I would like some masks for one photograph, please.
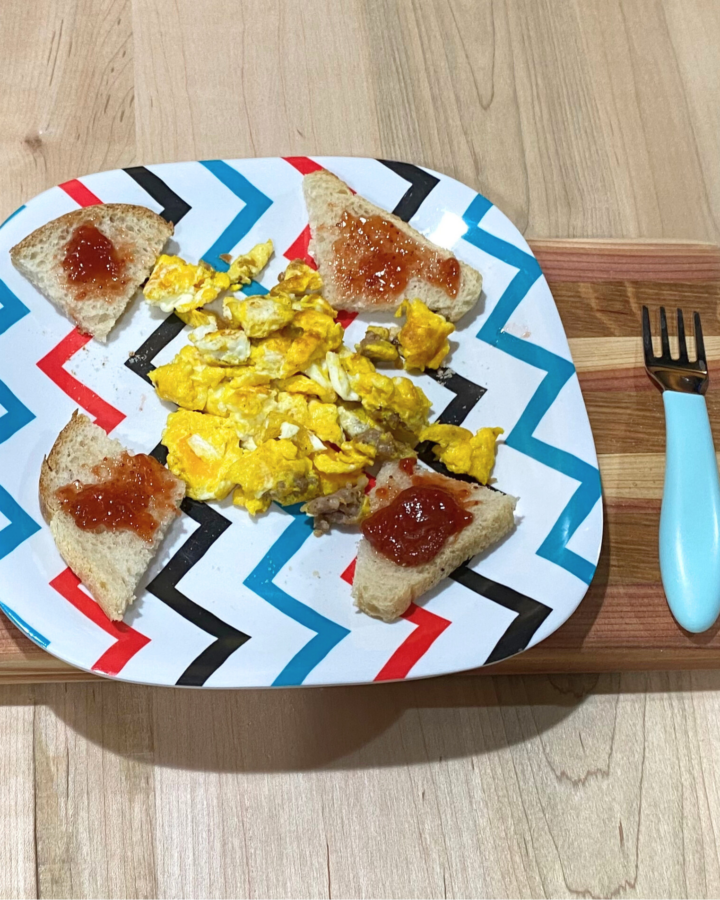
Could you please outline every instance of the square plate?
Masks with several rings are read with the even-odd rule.
[[[438,675],[496,662],[530,647],[556,630],[578,606],[595,571],[602,539],[601,485],[591,430],[560,317],[538,264],[520,233],[490,201],[450,177],[409,164],[360,158],[301,157],[175,163],[97,173],[47,190],[14,213],[0,229],[0,607],[30,638],[66,662],[86,670],[134,682],[214,688],[358,683]],[[309,232],[301,187],[302,175],[323,165],[365,197],[396,214],[483,273],[483,297],[452,334],[450,368],[415,378],[433,402],[432,417],[471,428],[500,425],[505,431],[494,472],[496,487],[519,498],[516,531],[493,550],[467,563],[393,624],[379,622],[354,610],[349,592],[358,535],[338,532],[315,540],[310,520],[297,509],[276,507],[254,520],[229,502],[203,504],[187,499],[123,623],[111,623],[62,562],[39,510],[37,485],[42,458],[78,406],[133,451],[149,452],[158,445],[169,407],[158,399],[146,376],[151,367],[169,361],[187,340],[181,321],[135,299],[104,346],[82,335],[11,266],[8,249],[40,225],[77,207],[100,202],[127,202],[148,206],[176,224],[171,252],[227,269],[219,254],[242,252],[271,236],[277,249],[262,279],[271,286],[290,259],[307,256]],[[360,339],[370,318],[344,315],[349,347]],[[245,293],[260,293],[268,289],[254,282]]]

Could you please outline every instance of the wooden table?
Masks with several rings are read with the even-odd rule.
[[[720,890],[720,673],[698,671],[590,676],[470,676],[369,688],[237,693],[157,690],[107,683],[0,686],[0,823],[0,894],[11,896],[716,896]],[[448,172],[482,191],[506,211],[529,237],[658,238],[717,242],[720,236],[719,4],[713,0],[483,3],[397,0],[224,2],[76,0],[5,1],[0,7],[3,90],[0,94],[0,217],[46,186],[95,170],[145,162],[229,156],[327,153],[407,158]]]

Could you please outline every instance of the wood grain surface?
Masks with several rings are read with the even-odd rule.
[[[202,692],[151,689],[109,682],[0,686],[0,895],[9,897],[384,896],[710,897],[720,895],[720,672],[694,671],[558,676],[467,676],[396,685],[292,691]],[[528,238],[643,239],[718,243],[720,239],[720,65],[720,5],[714,0],[231,0],[5,0],[0,6],[0,217],[51,184],[106,167],[206,157],[325,153],[395,157],[446,171],[483,192],[511,216]],[[656,283],[629,289],[623,277],[610,282],[559,273],[554,285],[593,420],[609,505],[610,564],[604,576],[641,595],[655,582],[657,559],[645,555],[657,518],[661,434],[654,428],[656,399],[637,368],[637,311],[642,301],[701,304],[709,335],[719,337],[714,251],[697,249],[692,263],[667,263],[662,247],[653,249]],[[637,641],[649,625],[625,608],[616,622]],[[30,670],[43,674],[30,646],[11,633]],[[631,641],[612,665],[627,670],[638,647]],[[606,269],[623,264],[621,250],[606,247]],[[607,590],[601,605],[616,608]]]

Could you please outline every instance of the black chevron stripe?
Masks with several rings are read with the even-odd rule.
[[[165,466],[167,462],[168,450],[166,446],[162,443],[158,443],[154,449],[148,454],[157,460],[161,465]]]
[[[176,612],[199,628],[216,638],[187,668],[176,682],[178,686],[202,686],[213,673],[241,646],[250,639],[249,635],[226,623],[203,607],[193,602],[177,588],[177,583],[205,554],[212,545],[230,525],[230,521],[206,504],[186,498],[182,504],[182,510],[199,524],[199,528],[190,536],[163,569],[148,586],[148,590]]]
[[[439,383],[455,393],[455,396],[440,414],[436,421],[443,424],[461,425],[467,416],[486,392],[486,388],[476,384],[448,367],[443,367],[436,371],[427,370],[427,374]],[[469,476],[456,474],[449,471],[434,455],[431,442],[425,441],[416,447],[417,456],[427,465],[441,474],[460,480],[476,483],[474,479]]]
[[[162,208],[160,215],[167,220],[177,225],[190,210],[191,206],[177,194],[156,174],[143,166],[136,166],[123,169],[126,173],[138,183]]]
[[[440,181],[437,177],[418,167],[404,162],[380,159],[379,162],[410,183],[410,186],[392,212],[405,221],[409,221],[416,213],[429,194]]]
[[[552,611],[550,607],[530,597],[489,579],[463,565],[453,572],[449,577],[480,595],[518,614],[484,663],[489,664],[503,660],[525,649],[538,629]]]
[[[448,367],[442,367],[435,371],[429,369],[428,374],[440,384],[452,391],[456,395],[437,419],[444,424],[461,425],[465,419],[485,393],[487,389],[471,381]]]
[[[179,317],[173,313],[158,326],[158,327],[132,355],[123,364],[150,384],[149,374],[155,367],[152,362],[155,356],[183,330],[184,324]]]
[[[465,587],[517,613],[516,617],[494,648],[485,664],[497,662],[524,650],[540,626],[551,612],[551,608],[513,589],[487,578],[472,570],[465,564],[448,576]],[[470,381],[447,367],[443,367],[436,372],[427,371],[438,382],[454,392],[455,396],[439,416],[437,421],[446,424],[461,425],[467,416],[486,392],[485,388]],[[437,472],[452,478],[473,483],[478,483],[469,476],[450,472],[434,455],[431,442],[423,442],[416,449],[419,458]]]

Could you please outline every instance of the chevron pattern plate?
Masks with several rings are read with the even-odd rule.
[[[48,190],[17,211],[0,227],[0,608],[32,640],[76,667],[133,682],[214,688],[353,683],[431,676],[496,662],[533,645],[557,629],[580,604],[596,567],[602,536],[601,488],[592,434],[560,318],[541,270],[521,234],[491,202],[449,177],[404,163],[373,159],[304,157],[177,163],[97,173]],[[38,506],[37,485],[41,460],[78,406],[131,449],[163,455],[159,439],[167,413],[146,377],[152,368],[169,360],[186,340],[182,323],[136,300],[104,347],[79,333],[11,267],[8,249],[41,224],[77,207],[100,202],[128,202],[147,205],[175,223],[176,250],[187,258],[226,267],[219,254],[240,252],[271,236],[277,252],[262,280],[272,285],[289,258],[307,257],[308,228],[301,188],[302,175],[324,165],[376,204],[392,211],[484,273],[484,295],[476,311],[460,324],[449,366],[435,378],[417,376],[441,421],[469,426],[500,425],[506,430],[495,470],[497,487],[520,498],[518,530],[491,553],[468,562],[396,623],[384,624],[355,612],[350,596],[357,537],[345,533],[314,539],[309,519],[297,508],[275,508],[255,521],[229,503],[203,504],[187,500],[145,582],[142,594],[122,624],[110,623],[59,557]],[[367,322],[343,316],[350,346],[360,339]],[[255,283],[245,290],[255,294],[268,289]]]

